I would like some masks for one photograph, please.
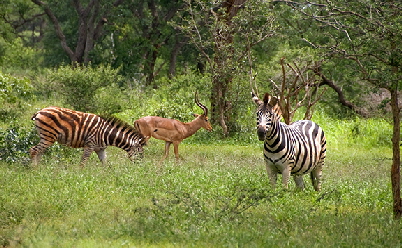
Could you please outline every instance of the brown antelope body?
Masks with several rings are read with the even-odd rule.
[[[147,116],[139,119],[134,122],[134,125],[141,134],[146,137],[146,140],[148,140],[152,137],[156,139],[163,140],[165,141],[165,153],[162,161],[168,157],[170,145],[173,144],[174,146],[174,152],[177,161],[179,159],[178,148],[179,144],[185,139],[189,137],[195,133],[201,128],[205,128],[206,130],[211,131],[212,127],[208,119],[208,111],[207,107],[203,105],[199,102],[197,94],[196,93],[195,100],[196,104],[205,112],[202,115],[194,114],[195,119],[190,122],[184,123],[180,121],[173,119],[164,118],[156,116]]]

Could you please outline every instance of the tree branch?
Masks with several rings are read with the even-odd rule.
[[[368,113],[367,113],[361,109],[360,109],[352,103],[346,100],[342,90],[341,88],[334,84],[334,82],[328,79],[321,73],[317,71],[315,73],[320,76],[322,80],[319,86],[326,85],[333,89],[338,95],[338,99],[339,101],[342,105],[347,107],[352,110],[356,113],[366,118],[368,117]]]
[[[71,61],[76,61],[77,59],[73,51],[67,44],[67,42],[64,34],[59,23],[57,18],[56,17],[47,5],[43,2],[39,0],[30,0],[34,3],[42,8],[53,24],[56,32],[56,34],[60,40],[63,50],[67,53],[70,58]]]

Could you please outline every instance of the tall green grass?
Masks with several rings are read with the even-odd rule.
[[[0,184],[0,241],[3,246],[20,247],[229,247],[399,247],[401,238],[400,223],[393,220],[391,192],[389,173],[391,150],[389,146],[377,140],[389,132],[389,124],[379,121],[333,121],[317,114],[317,120],[326,132],[328,141],[328,154],[324,171],[323,192],[315,192],[306,176],[306,190],[301,192],[295,190],[295,185],[291,181],[290,190],[272,189],[269,184],[262,155],[262,144],[258,141],[240,144],[224,142],[197,143],[197,136],[190,140],[185,140],[180,147],[180,153],[185,160],[175,164],[172,153],[169,159],[160,165],[159,161],[163,154],[164,142],[152,139],[146,148],[144,161],[131,164],[124,151],[113,147],[108,148],[109,167],[102,167],[94,155],[84,169],[78,167],[81,151],[72,149],[63,154],[55,154],[58,150],[44,156],[43,162],[35,169],[22,164],[0,162],[1,179]],[[356,125],[363,131],[370,131],[371,139],[362,134],[350,135]],[[205,130],[195,135],[203,135]]]

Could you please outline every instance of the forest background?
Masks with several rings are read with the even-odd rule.
[[[186,121],[191,121],[191,113],[201,111],[194,103],[194,93],[198,91],[202,102],[208,106],[214,129],[212,133],[200,132],[189,142],[246,145],[256,143],[254,108],[250,95],[251,90],[279,95],[284,93],[282,86],[295,92],[293,110],[299,107],[294,119],[302,119],[305,112],[329,122],[346,121],[354,138],[366,135],[361,123],[377,120],[384,124],[375,135],[373,146],[384,146],[391,149],[392,158],[389,163],[393,213],[395,218],[400,218],[402,211],[400,196],[400,120],[402,76],[401,68],[402,64],[402,4],[398,1],[359,0],[355,1],[269,1],[247,0],[217,1],[190,1],[126,0],[106,1],[96,0],[78,1],[1,0],[0,13],[0,119],[1,161],[7,164],[25,164],[28,148],[38,141],[29,117],[38,109],[51,105],[56,105],[99,114],[112,114],[130,123],[143,116],[154,115]],[[316,122],[323,126],[330,124]],[[353,146],[363,145],[356,142]]]

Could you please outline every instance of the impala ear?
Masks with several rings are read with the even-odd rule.
[[[201,115],[193,113],[193,116],[197,118],[197,117]]]

